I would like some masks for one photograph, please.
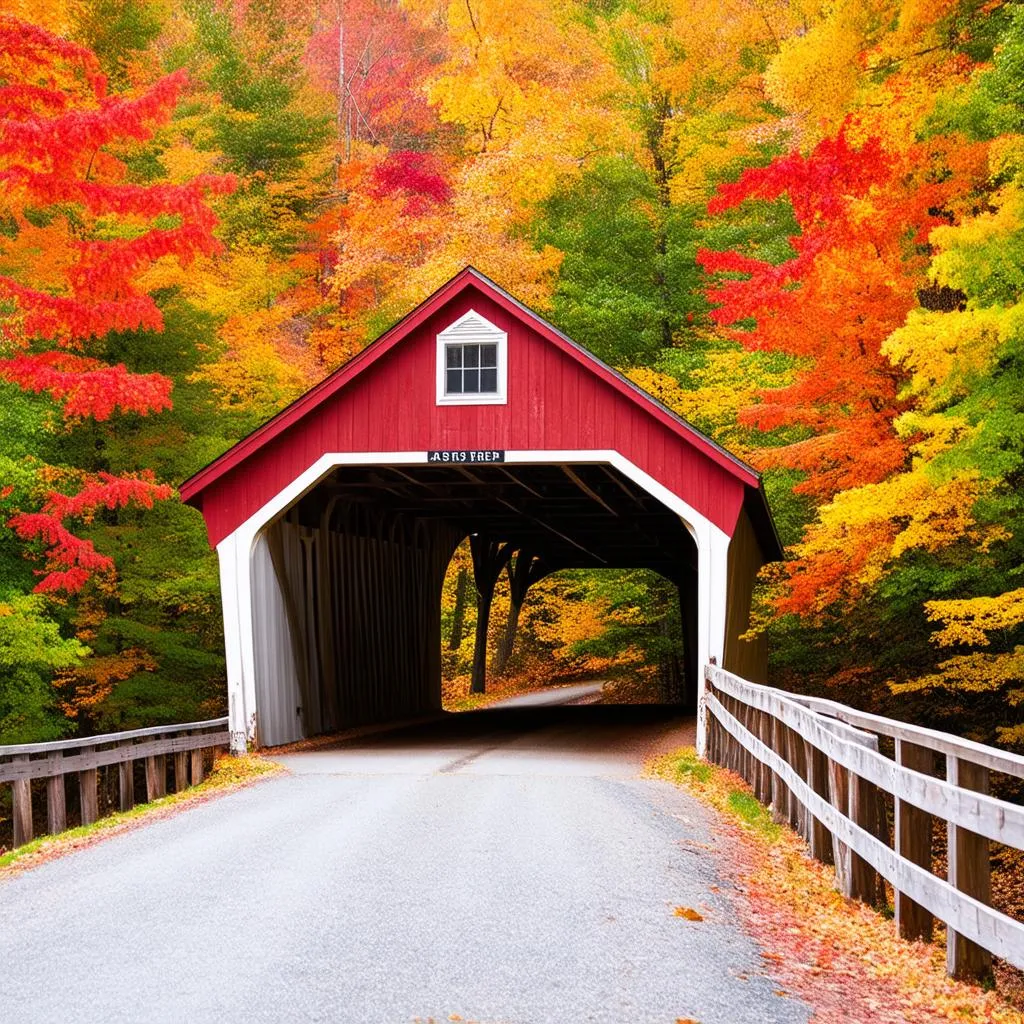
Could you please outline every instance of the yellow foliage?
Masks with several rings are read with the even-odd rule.
[[[220,158],[219,152],[213,148],[201,150],[196,148],[185,139],[179,139],[176,143],[163,151],[160,156],[160,161],[165,170],[167,180],[172,183],[185,183],[203,174],[214,173],[216,164]]]
[[[676,413],[729,446],[740,457],[750,457],[745,441],[746,432],[737,425],[740,410],[754,405],[764,390],[786,386],[793,380],[793,370],[769,371],[765,369],[759,353],[746,352],[737,345],[709,351],[706,365],[691,373],[696,388],[684,389],[674,377],[646,367],[631,368],[627,373],[631,380]]]
[[[407,0],[407,6],[425,20],[442,16],[446,25],[450,53],[425,88],[441,119],[464,129],[466,149],[480,158],[469,162],[477,177],[485,180],[472,193],[477,201],[496,194],[505,198],[504,224],[521,220],[536,202],[550,194],[561,176],[579,174],[581,160],[590,153],[613,146],[613,136],[623,130],[621,119],[612,118],[602,102],[616,85],[613,67],[591,33],[576,21],[578,9],[567,0],[521,0],[513,5],[500,0],[450,0],[440,6],[431,0]]]
[[[836,0],[826,6],[824,16],[803,33],[783,40],[764,77],[767,95],[772,101],[801,119],[804,143],[808,145],[837,131],[854,105],[861,75],[860,55],[866,47],[875,11],[863,0]]]
[[[956,288],[970,269],[974,256],[972,248],[1000,237],[1007,237],[1020,230],[1023,224],[1024,196],[1017,184],[1011,184],[997,192],[988,202],[993,209],[965,219],[959,224],[934,228],[928,240],[940,251],[933,257],[930,274],[938,284]]]
[[[792,550],[798,558],[838,564],[838,583],[847,599],[853,599],[877,585],[891,562],[910,549],[934,552],[949,546],[965,536],[976,542],[985,541],[988,532],[977,529],[972,510],[983,486],[976,473],[963,473],[938,484],[920,467],[882,482],[840,492],[831,502],[820,509],[818,518]],[[816,599],[818,608],[826,607],[840,596],[832,587],[821,584]]]
[[[564,603],[549,600],[558,596],[557,591],[549,587],[546,595],[555,613],[548,621],[539,617],[532,620],[533,629],[538,639],[554,646],[554,657],[559,660],[567,660],[575,657],[571,649],[575,644],[596,638],[602,634],[606,626],[608,603],[596,600],[572,602],[567,610]]]
[[[292,321],[286,304],[280,303],[269,309],[253,310],[228,320],[219,333],[228,349],[221,358],[204,366],[190,377],[190,381],[207,381],[224,407],[240,407],[270,413],[284,406],[304,392],[317,373],[312,354],[301,338],[289,339],[287,328],[301,327]]]
[[[989,646],[989,634],[999,630],[1011,629],[1024,623],[1024,588],[1003,593],[995,597],[978,597],[961,600],[935,600],[926,602],[925,607],[929,621],[944,623],[943,629],[934,634],[933,640],[941,646],[952,646],[958,644],[981,646]]]
[[[906,683],[890,683],[890,689],[895,693],[906,693],[938,688],[967,693],[980,693],[997,691],[1010,684],[1024,681],[1024,646],[1018,646],[1009,652],[995,655],[979,652],[954,657],[939,663],[937,672],[922,676]],[[1024,703],[1024,689],[1018,688],[1007,691],[1007,698],[1013,705]]]
[[[18,18],[24,21],[38,25],[58,35],[67,36],[72,34],[73,30],[80,21],[84,10],[83,0],[0,0],[0,11]]]

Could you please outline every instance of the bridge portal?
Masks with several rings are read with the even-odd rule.
[[[685,702],[698,709],[703,685],[699,668],[711,659],[748,678],[763,678],[766,654],[762,643],[740,639],[747,629],[754,580],[761,565],[782,555],[757,473],[471,268],[464,270],[363,352],[185,483],[182,498],[202,512],[220,561],[233,748],[281,743],[348,726],[421,714],[440,707],[440,597],[445,571],[456,545],[469,536],[484,625],[495,580],[515,555],[514,585],[524,590],[545,575],[563,568],[649,568],[678,586],[684,627]],[[698,743],[703,744],[703,715],[698,716]]]

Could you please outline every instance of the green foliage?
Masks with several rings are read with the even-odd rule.
[[[991,139],[1005,133],[1018,133],[1024,130],[1024,8],[1017,4],[1007,4],[986,17],[973,23],[973,45],[985,51],[984,59],[992,59],[992,67],[978,76],[976,87],[970,90],[957,90],[942,97],[935,111],[926,122],[926,135],[958,130],[973,139]]]
[[[250,4],[243,21],[210,0],[193,0],[186,7],[196,29],[193,41],[172,51],[170,67],[183,66],[200,75],[221,101],[208,110],[200,105],[189,110],[190,133],[197,148],[218,151],[226,168],[241,175],[238,188],[222,205],[225,237],[231,244],[270,245],[275,253],[284,253],[299,240],[295,222],[311,214],[309,191],[296,178],[308,158],[326,145],[333,131],[330,114],[311,112],[299,99],[305,80],[301,38],[284,32],[284,21],[274,4]],[[289,182],[289,187],[270,187],[271,183]]]
[[[698,237],[694,224],[695,211],[677,206],[667,210],[660,203],[656,186],[635,162],[624,158],[602,160],[579,181],[548,199],[535,226],[536,243],[553,245],[565,254],[554,302],[554,320],[568,335],[614,366],[623,367],[652,362],[663,347],[686,340],[690,326],[706,309],[695,259]]]
[[[62,638],[59,625],[47,616],[46,601],[38,596],[11,593],[0,596],[0,745],[56,739],[71,731],[71,724],[56,709],[50,678],[54,671],[72,668],[78,664],[89,651],[81,642]]]
[[[96,54],[105,72],[118,89],[131,85],[128,66],[131,61],[137,60],[158,35],[162,27],[164,10],[150,0],[94,0],[91,4],[82,8],[79,29],[83,40]]]

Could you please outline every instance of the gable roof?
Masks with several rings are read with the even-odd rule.
[[[760,495],[754,517],[760,521],[762,540],[781,554],[781,546],[776,535],[761,485],[760,474],[637,385],[566,335],[473,267],[467,266],[367,347],[209,464],[181,484],[180,493],[185,503],[198,506],[201,492],[262,447],[322,405],[394,348],[438,310],[461,293],[472,287],[484,294],[582,366],[599,377],[728,472],[749,489]]]

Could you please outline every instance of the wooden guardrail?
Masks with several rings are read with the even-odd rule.
[[[173,789],[179,791],[202,780],[204,772],[203,751],[229,746],[228,718],[219,719],[172,726],[161,726],[75,739],[31,744],[0,746],[0,784],[11,783],[13,790],[13,841],[15,848],[33,839],[32,779],[46,779],[47,831],[54,834],[65,830],[67,823],[65,775],[77,773],[81,824],[90,824],[99,818],[99,768],[118,765],[118,801],[120,810],[130,810],[135,804],[134,762],[143,758],[145,762],[146,800],[151,801],[167,793],[167,756],[173,756]]]
[[[942,733],[862,712],[831,701],[800,696],[746,681],[715,666],[706,666],[707,758],[744,776],[761,802],[771,806],[775,819],[796,829],[808,842],[812,856],[835,867],[838,888],[847,895],[880,906],[886,899],[884,881],[892,886],[898,930],[904,938],[931,940],[935,918],[946,925],[948,974],[962,978],[982,978],[990,972],[992,954],[1024,969],[1024,924],[991,907],[991,841],[1024,850],[1024,806],[988,795],[992,771],[1024,779],[1024,757]],[[947,823],[947,878],[933,873],[933,818]],[[893,757],[880,750],[879,736],[893,740]]]

